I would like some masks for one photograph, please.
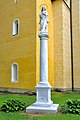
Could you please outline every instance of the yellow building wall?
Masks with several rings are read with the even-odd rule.
[[[64,87],[63,76],[63,30],[62,23],[63,25],[62,20],[62,0],[57,0],[53,2],[53,28],[54,42],[53,47],[54,45],[54,80],[55,78],[54,87],[57,88],[63,88]]]
[[[53,26],[54,42],[54,68],[55,84],[55,88],[63,89],[68,88],[66,89],[71,88],[71,50],[70,46],[71,48],[70,39],[70,12],[69,10],[63,1],[64,0],[55,0],[53,3]],[[65,0],[66,4],[70,7],[69,2],[70,2],[69,0],[67,1]]]
[[[38,36],[39,31],[40,27],[39,22],[40,20],[39,15],[41,11],[41,7],[44,5],[45,6],[47,11],[48,11],[48,16],[49,14],[48,18],[49,18],[48,30],[49,34],[48,45],[48,73],[49,77],[48,78],[50,83],[53,88],[54,86],[54,44],[53,40],[54,42],[53,31],[53,15],[52,11],[53,13],[52,8],[52,4],[51,0],[36,0],[36,84],[39,82],[40,78],[40,40]]]
[[[48,78],[52,88],[71,88],[71,79],[72,81],[71,74],[71,54],[70,27],[70,12],[64,3],[63,0],[56,0],[52,2],[50,1],[52,0],[24,0],[20,0],[16,3],[12,0],[1,0],[0,3],[0,55],[0,87],[11,88],[17,88],[32,89],[30,90],[35,89],[35,85],[37,85],[40,80],[40,40],[38,36],[39,31],[40,27],[39,21],[40,21],[39,15],[41,11],[41,6],[45,5],[48,12],[49,17],[48,32],[49,30],[48,49],[48,73],[49,77]],[[79,0],[73,0],[73,42],[74,72],[74,82],[75,88],[79,88],[80,86],[80,79],[79,81],[80,75],[80,46],[80,42],[79,38],[80,38],[79,32],[80,26],[80,20],[79,16],[80,12]],[[18,79],[18,83],[12,83],[11,80],[11,65],[16,62],[18,64],[19,68]],[[19,19],[19,35],[15,36],[12,36],[12,28],[13,20],[16,20],[14,19]],[[69,5],[70,8],[69,2],[71,2],[69,0],[65,2]]]
[[[63,32],[62,30],[63,34],[63,78],[64,88],[71,89],[72,87],[72,78],[71,74],[72,76],[71,71],[71,40],[70,33],[71,35],[70,30],[70,11],[68,7],[66,5],[67,4],[69,6],[70,8],[69,1],[69,0],[68,0],[65,5],[65,3],[63,1],[62,8],[62,13],[63,23],[62,21],[63,25]]]
[[[35,9],[36,11],[36,4],[35,0],[24,0],[24,3],[23,0],[19,0],[16,4],[14,1],[15,0],[0,0],[0,37],[0,87],[13,88],[21,88],[34,89],[34,87],[36,84],[36,46],[35,48],[36,44],[35,40],[36,36],[36,24],[35,20],[36,14]],[[11,80],[11,64],[15,62],[18,64],[19,68],[19,70],[18,83],[12,83]],[[20,23],[19,28],[19,35],[14,37],[12,35],[12,24],[14,19],[19,19]]]

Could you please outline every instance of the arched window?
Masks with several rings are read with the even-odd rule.
[[[17,1],[19,0],[14,0],[15,3],[19,2]]]
[[[13,63],[11,67],[11,73],[12,71],[11,75],[12,79],[10,80],[13,82],[18,82],[18,64],[17,63]]]
[[[13,23],[13,28],[12,35],[14,36],[19,34],[19,20],[14,20]]]

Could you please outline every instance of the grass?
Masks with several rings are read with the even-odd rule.
[[[36,115],[38,116],[32,115],[27,115],[26,113],[22,114],[21,112],[7,113],[1,112],[0,110],[0,120],[56,120],[54,119],[59,120],[80,120],[80,115],[68,114],[62,114],[60,113],[52,115]],[[65,100],[72,99],[80,99],[80,92],[54,92],[52,95],[52,97],[53,103],[57,103],[61,105],[62,105],[67,101]],[[6,101],[11,98],[19,99],[26,103],[26,106],[28,106],[35,102],[36,98],[35,96],[18,95],[14,94],[1,94],[0,97],[0,106],[2,105],[4,101]]]
[[[52,115],[44,116],[34,117],[34,120],[80,120],[80,116],[78,115],[66,114],[60,114],[58,115]]]
[[[20,115],[20,113],[18,112],[10,113],[6,113],[0,112],[0,120],[30,120],[28,116],[26,115]]]
[[[35,103],[36,98],[35,100],[35,96],[28,96],[24,95],[12,94],[1,94],[0,97],[0,106],[1,106],[3,102],[13,98],[14,99],[18,99],[26,103],[26,106],[28,106],[32,104],[34,101]]]
[[[80,92],[60,92],[58,93],[56,92],[52,94],[52,99],[54,103],[58,103],[58,104],[62,105],[69,99],[80,99]]]

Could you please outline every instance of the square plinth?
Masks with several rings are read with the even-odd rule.
[[[29,113],[43,113],[50,114],[54,114],[58,112],[59,104],[53,104],[50,106],[46,106],[48,107],[42,106],[40,106],[32,105],[26,108],[26,112]]]

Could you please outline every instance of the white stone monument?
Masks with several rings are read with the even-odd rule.
[[[40,17],[40,30],[39,34],[40,40],[40,81],[36,87],[37,97],[37,99],[35,103],[34,103],[30,106],[26,108],[26,112],[33,113],[57,113],[59,105],[60,104],[53,104],[53,102],[51,100],[51,87],[48,81],[48,21],[49,23],[48,18],[48,14],[44,6],[43,6],[41,10]]]

